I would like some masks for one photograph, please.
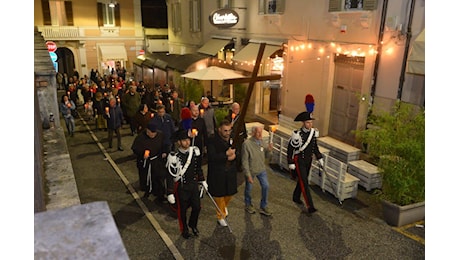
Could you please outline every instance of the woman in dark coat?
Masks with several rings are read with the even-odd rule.
[[[210,193],[213,197],[220,210],[217,210],[217,215],[218,223],[222,226],[227,226],[225,219],[228,215],[228,211],[227,207],[234,194],[237,194],[237,181],[236,154],[235,150],[231,146],[231,142],[230,135],[232,126],[230,121],[223,119],[218,128],[218,134],[211,138],[210,138],[207,146],[208,164],[208,170],[207,181]]]
[[[147,125],[154,115],[153,112],[150,112],[147,104],[141,104],[139,107],[138,111],[135,115],[134,118],[134,122],[137,134],[143,131],[147,126]]]

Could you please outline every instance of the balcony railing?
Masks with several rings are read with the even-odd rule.
[[[77,39],[84,36],[84,33],[80,31],[79,27],[69,26],[39,26],[38,29],[42,34],[45,39]]]

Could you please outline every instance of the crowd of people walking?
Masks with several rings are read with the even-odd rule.
[[[114,133],[117,139],[116,151],[123,151],[121,130],[124,125],[128,125],[134,140],[130,148],[136,158],[136,165],[139,177],[139,190],[144,192],[144,198],[148,199],[151,194],[164,203],[169,203],[177,213],[180,232],[185,239],[199,235],[198,220],[201,207],[200,197],[205,193],[211,197],[215,206],[217,223],[224,227],[228,226],[229,207],[233,197],[238,191],[237,175],[240,171],[245,177],[244,203],[246,211],[251,215],[256,212],[252,202],[252,186],[256,177],[261,185],[260,207],[259,212],[268,218],[273,215],[268,206],[269,182],[264,160],[272,155],[273,145],[262,140],[263,127],[258,126],[251,128],[249,136],[245,124],[244,119],[240,117],[240,105],[236,102],[232,104],[227,116],[218,122],[208,96],[203,96],[198,104],[192,101],[184,102],[180,97],[178,90],[165,84],[164,86],[147,86],[130,78],[126,79],[115,74],[101,77],[93,69],[90,78],[86,76],[80,78],[75,74],[62,86],[60,82],[58,86],[66,91],[61,97],[60,110],[65,122],[69,136],[73,137],[75,126],[75,114],[79,105],[84,108],[84,119],[93,123],[95,131],[107,131],[108,149],[112,152]],[[302,193],[307,205],[307,211],[311,213],[316,211],[309,193],[307,179],[313,153],[321,160],[316,143],[316,136],[310,134],[313,118],[302,115],[299,120],[304,122],[303,127],[293,132],[300,137],[289,144],[288,150],[290,169],[297,171],[298,182],[293,194],[293,202],[302,204],[300,197]],[[203,174],[203,168],[207,164],[207,174]],[[190,207],[192,211],[187,219],[187,211]],[[242,127],[235,128],[240,123]]]

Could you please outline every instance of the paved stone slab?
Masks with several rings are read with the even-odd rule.
[[[109,208],[107,202],[103,201],[99,201],[82,205],[78,205],[62,209],[43,212],[34,214],[34,259],[128,259],[129,258]]]

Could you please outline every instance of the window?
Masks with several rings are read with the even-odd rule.
[[[220,8],[229,8],[233,7],[233,0],[220,0],[219,2]]]
[[[362,11],[373,10],[377,9],[377,0],[329,0],[329,12],[351,11]]]
[[[190,31],[193,32],[200,32],[201,30],[201,22],[200,24],[201,18],[201,11],[200,13],[201,7],[201,0],[191,0],[190,3],[190,16],[189,14],[190,20]]]
[[[119,4],[115,2],[115,6],[110,8],[109,3],[105,3],[99,2],[97,3],[98,15],[98,26],[111,27],[120,26],[120,6]]]
[[[259,14],[283,14],[285,10],[285,0],[259,0]]]
[[[181,32],[181,12],[180,3],[179,3],[175,2],[177,3],[172,3],[172,28],[175,33]]]
[[[72,3],[71,1],[55,0],[43,0],[42,3],[43,17],[44,21],[44,25],[68,26],[73,26],[73,18]]]

